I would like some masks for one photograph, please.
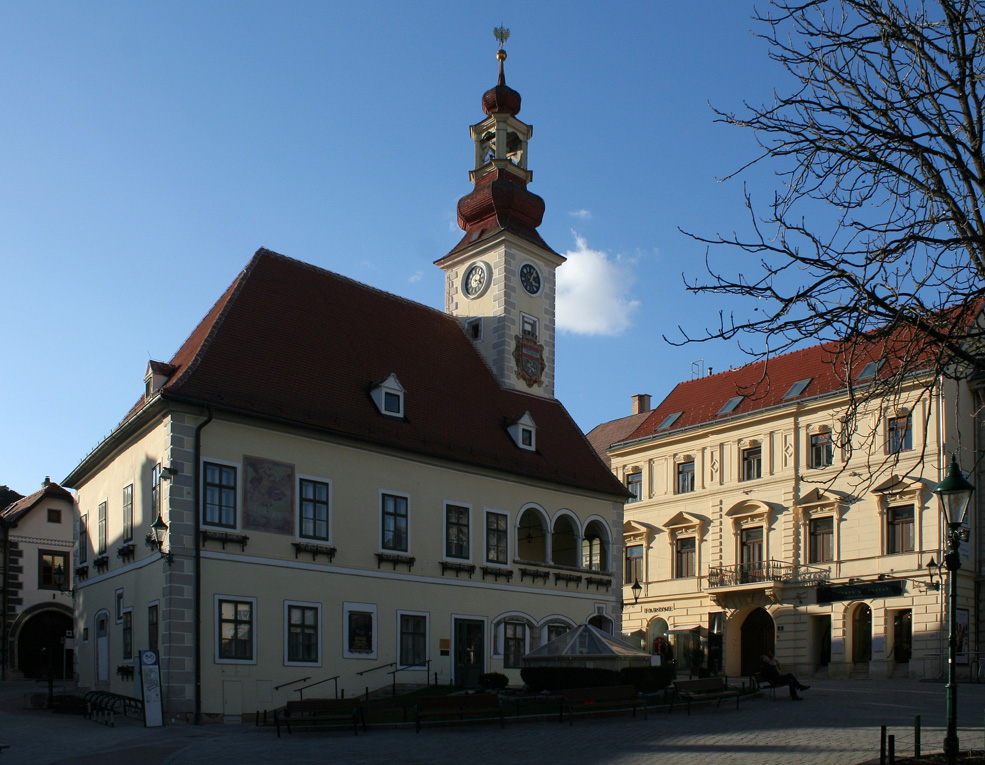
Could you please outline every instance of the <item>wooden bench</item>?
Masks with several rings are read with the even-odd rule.
[[[690,715],[692,701],[718,700],[717,706],[721,706],[721,699],[735,697],[737,710],[739,705],[740,693],[737,689],[729,687],[725,676],[686,680],[677,680],[673,682],[674,689],[668,713],[672,712],[678,697],[687,702],[688,714]]]
[[[416,732],[420,731],[422,722],[426,719],[463,720],[467,717],[486,718],[499,717],[501,728],[505,727],[504,715],[498,694],[479,694],[467,695],[459,694],[444,696],[426,696],[420,698],[415,706],[415,718]]]
[[[631,710],[635,718],[637,706],[642,708],[645,720],[647,715],[646,705],[632,685],[623,685],[576,689],[569,689],[561,691],[561,700],[559,721],[563,722],[565,711],[568,715],[569,723],[573,722],[573,715],[580,713],[587,713],[609,709]]]
[[[364,715],[358,699],[310,699],[306,700],[289,701],[284,708],[275,711],[274,720],[277,730],[277,736],[281,737],[281,724],[285,725],[288,733],[293,735],[294,729],[321,730],[352,726],[353,733],[357,736],[360,725],[365,733],[366,730]]]

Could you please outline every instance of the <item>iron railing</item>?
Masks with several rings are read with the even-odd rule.
[[[830,579],[830,569],[789,563],[775,560],[767,560],[724,566],[713,566],[709,568],[708,584],[709,588],[732,586],[744,584],[787,582],[808,585],[822,584]]]

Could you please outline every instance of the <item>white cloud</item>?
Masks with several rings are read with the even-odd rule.
[[[423,270],[418,270],[413,274],[409,277],[408,281],[411,283],[415,283],[420,282],[423,278]]]
[[[557,326],[560,331],[590,335],[619,335],[632,325],[632,317],[640,306],[640,302],[631,298],[630,289],[635,280],[631,262],[618,257],[613,260],[604,252],[588,248],[585,238],[575,233],[576,248],[563,254],[568,260],[557,270]]]
[[[570,212],[569,215],[577,218],[581,220],[589,220],[593,217],[590,211],[586,209],[581,209],[576,211]]]

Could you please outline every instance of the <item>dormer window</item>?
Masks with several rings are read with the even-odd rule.
[[[880,359],[879,361],[871,361],[867,363],[856,378],[856,382],[865,381],[873,379],[883,363]]]
[[[176,367],[168,363],[151,360],[148,364],[144,377],[145,385],[145,400],[152,398],[157,392],[170,378],[176,370]]]
[[[380,413],[388,416],[400,418],[404,417],[405,391],[399,382],[395,374],[391,373],[387,378],[373,387],[371,391],[371,396]]]
[[[517,446],[522,449],[530,451],[536,451],[536,426],[529,412],[527,412],[508,423],[507,430]]]

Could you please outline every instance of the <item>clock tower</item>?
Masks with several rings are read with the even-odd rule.
[[[496,36],[500,40],[498,84],[481,97],[485,119],[470,128],[475,147],[474,169],[469,174],[475,189],[458,202],[458,224],[466,233],[460,242],[436,263],[445,273],[445,311],[457,317],[503,386],[547,397],[554,397],[556,269],[566,260],[551,249],[537,232],[545,207],[543,200],[526,188],[533,178],[527,163],[527,150],[533,127],[517,119],[521,104],[520,94],[506,85],[504,67],[507,54],[502,48],[509,30],[499,29]]]

